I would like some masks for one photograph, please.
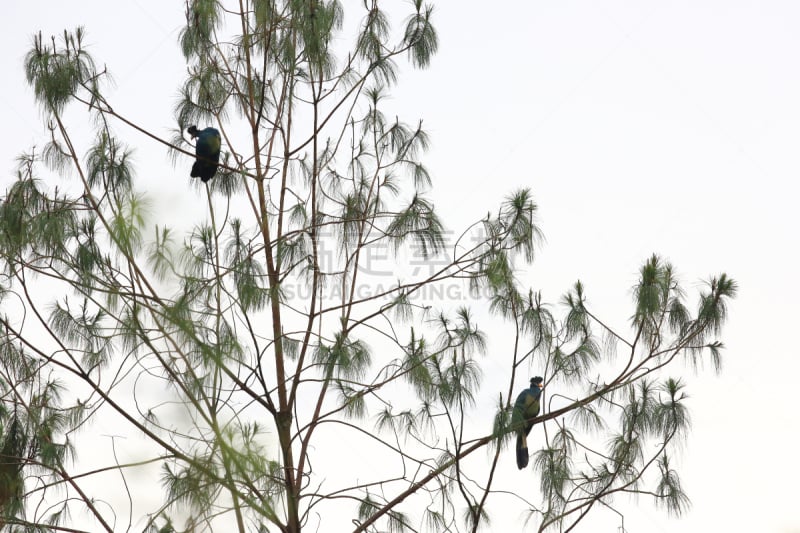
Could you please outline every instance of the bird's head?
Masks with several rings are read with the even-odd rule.
[[[543,379],[540,375],[530,379],[531,387],[532,388],[537,387],[540,389],[544,388],[543,387]]]
[[[196,126],[192,125],[187,128],[187,133],[193,138],[198,137],[199,133]]]

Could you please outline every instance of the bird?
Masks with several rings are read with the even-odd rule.
[[[527,441],[527,437],[534,425],[531,419],[536,417],[540,411],[540,398],[544,381],[542,377],[538,376],[530,379],[530,388],[524,389],[517,398],[512,411],[512,427],[517,431],[516,448],[516,459],[517,465],[520,470],[527,466],[529,459]]]
[[[219,131],[212,127],[208,127],[202,130],[198,130],[196,126],[191,126],[187,129],[187,133],[193,138],[197,138],[196,147],[196,154],[197,158],[192,167],[190,177],[200,177],[203,182],[209,181],[216,173],[218,166],[221,144],[221,137]]]

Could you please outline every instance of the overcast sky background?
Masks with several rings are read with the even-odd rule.
[[[732,302],[723,340],[727,346],[722,374],[686,372],[694,427],[680,463],[685,487],[695,505],[681,520],[667,518],[643,497],[638,505],[624,505],[627,531],[734,531],[799,532],[800,429],[796,392],[800,366],[798,331],[798,182],[800,159],[800,2],[763,0],[675,1],[451,1],[437,3],[435,18],[441,46],[428,71],[404,69],[399,86],[392,91],[392,103],[409,123],[423,117],[433,145],[425,159],[435,180],[432,195],[450,228],[459,229],[494,208],[511,189],[530,187],[540,208],[539,219],[546,238],[528,282],[553,302],[579,278],[586,286],[591,307],[614,324],[625,324],[630,314],[630,291],[641,263],[654,251],[672,261],[690,290],[701,287],[697,282],[724,271],[740,283],[739,297]],[[6,3],[2,23],[3,117],[0,184],[5,191],[13,176],[17,154],[45,142],[45,130],[24,80],[23,59],[35,31],[48,35],[84,24],[94,58],[108,65],[117,83],[109,98],[115,109],[165,137],[173,126],[172,109],[184,68],[176,42],[183,19],[183,3],[151,0],[64,2],[19,0]],[[162,147],[120,126],[117,133],[137,149],[138,186],[168,203],[185,197],[187,160],[173,168]],[[342,0],[346,9],[360,1]]]

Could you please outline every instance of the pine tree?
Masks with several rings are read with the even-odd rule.
[[[545,377],[545,389],[531,439],[530,493],[513,500],[540,528],[569,530],[617,494],[647,494],[671,513],[682,514],[689,504],[669,455],[690,430],[684,382],[667,371],[722,361],[719,335],[737,284],[724,274],[710,279],[693,312],[671,264],[656,255],[646,260],[634,291],[629,331],[618,331],[596,316],[579,281],[555,308],[519,282],[518,272],[533,260],[541,236],[531,191],[515,190],[493,211],[451,239],[429,196],[433,180],[421,159],[431,143],[420,121],[409,124],[387,114],[385,97],[398,81],[401,61],[427,68],[438,47],[432,7],[415,0],[399,22],[372,0],[350,14],[361,19],[349,49],[343,5],[334,0],[254,0],[235,3],[190,1],[179,42],[188,70],[175,111],[173,137],[165,140],[117,111],[105,92],[108,75],[85,50],[83,28],[49,40],[37,35],[25,60],[26,77],[52,134],[44,149],[20,156],[18,176],[0,201],[0,398],[0,522],[16,532],[34,529],[111,531],[128,512],[149,532],[192,531],[302,531],[475,531],[490,524],[493,503],[507,496],[497,470],[514,464],[513,453],[501,453],[516,436],[511,417],[516,388],[535,372]],[[137,186],[132,143],[162,143],[198,200],[185,233],[148,210],[148,193]],[[493,420],[472,421],[483,379],[482,360],[492,343],[467,306],[455,308],[430,290],[464,282],[503,323],[513,352],[491,355],[506,368]],[[192,126],[218,128],[223,147],[216,176],[205,184],[188,177],[195,150],[186,131]],[[94,456],[100,424],[116,426],[126,439],[110,438],[114,461],[99,464]],[[67,108],[86,108],[95,120],[94,139],[81,138],[66,121]],[[386,277],[374,264],[381,257],[398,276]],[[130,495],[124,510],[109,503],[115,494]],[[152,494],[162,494],[156,507],[145,507]]]

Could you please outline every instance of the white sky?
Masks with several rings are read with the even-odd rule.
[[[440,1],[435,18],[442,46],[428,71],[404,70],[391,102],[409,123],[422,117],[434,144],[426,159],[434,179],[433,198],[454,230],[494,209],[506,193],[523,186],[533,189],[546,239],[528,282],[554,302],[578,278],[584,282],[594,309],[613,323],[624,324],[629,315],[629,291],[640,263],[654,251],[671,260],[692,290],[696,281],[724,271],[740,283],[739,297],[731,303],[722,374],[687,374],[694,426],[680,471],[694,506],[682,520],[668,519],[643,497],[638,506],[621,504],[627,531],[731,531],[800,532],[798,497],[800,427],[793,385],[800,373],[800,349],[793,339],[798,323],[798,178],[800,166],[800,2],[760,0],[679,1],[501,0],[493,1]],[[2,23],[3,119],[0,188],[5,189],[13,176],[14,158],[33,144],[44,145],[44,130],[24,80],[22,61],[33,33],[41,29],[46,36],[80,24],[87,28],[92,53],[113,72],[117,87],[110,97],[115,108],[162,135],[173,125],[172,109],[184,68],[175,42],[183,20],[183,3],[152,0],[67,2],[47,0],[6,3]],[[182,167],[173,168],[162,149],[122,126],[116,129],[137,151],[139,187],[157,190],[166,203],[183,196],[187,178]]]

